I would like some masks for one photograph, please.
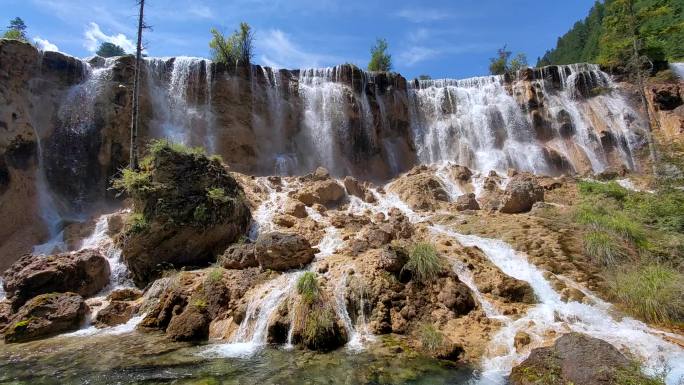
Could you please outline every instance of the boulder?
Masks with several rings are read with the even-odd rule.
[[[134,301],[141,297],[143,293],[139,290],[134,288],[124,288],[122,289],[114,290],[107,296],[107,300],[112,301]]]
[[[129,302],[114,300],[102,309],[98,311],[95,317],[95,323],[97,327],[110,327],[126,323],[132,316],[136,310],[136,306]]]
[[[31,298],[41,294],[57,292],[74,292],[84,297],[92,296],[100,291],[109,283],[110,269],[107,259],[97,251],[88,249],[75,252],[44,256],[25,255],[12,265],[4,274],[4,287],[8,298],[12,303],[15,310]]]
[[[465,194],[458,197],[456,201],[456,207],[457,211],[475,210],[479,210],[480,207],[477,201],[474,193],[468,193],[470,194]]]
[[[398,275],[401,271],[404,266],[409,260],[409,256],[407,252],[402,248],[394,247],[388,245],[381,251],[378,259],[377,260],[377,264],[378,268],[384,270],[393,274]]]
[[[312,183],[305,185],[301,190],[294,194],[294,198],[298,200],[306,206],[311,206],[318,204],[328,207],[331,207],[339,203],[345,196],[345,189],[335,181],[331,179],[326,179],[322,180],[318,180]]]
[[[85,319],[88,309],[83,298],[75,293],[51,293],[36,296],[21,307],[12,318],[5,332],[5,342],[23,342],[48,337],[61,333],[78,329]]]
[[[496,285],[492,293],[502,298],[507,302],[514,303],[524,303],[531,304],[536,303],[536,297],[532,288],[527,282],[508,276],[504,276]]]
[[[348,195],[355,196],[367,203],[372,203],[376,200],[374,195],[369,191],[365,185],[361,183],[356,179],[350,176],[346,176],[343,182],[345,189]]]
[[[251,243],[244,243],[240,244],[230,245],[219,259],[219,261],[224,268],[229,269],[242,269],[259,266],[255,253],[255,245]]]
[[[527,174],[520,174],[513,177],[507,185],[504,193],[501,198],[501,204],[499,211],[503,213],[520,213],[529,211],[532,207],[534,203],[544,200],[544,189],[539,185],[534,176]]]
[[[440,202],[449,202],[449,197],[440,180],[430,172],[418,167],[398,179],[390,185],[390,192],[396,194],[413,209],[418,210],[434,210]]]
[[[171,340],[178,341],[198,341],[207,340],[209,333],[209,327],[211,321],[208,316],[205,309],[200,305],[191,305],[186,307],[182,313],[172,318],[166,330],[166,334]]]
[[[615,385],[651,383],[635,366],[612,345],[602,340],[578,333],[569,333],[558,338],[553,346],[534,349],[525,361],[513,368],[509,380],[511,385],[556,384],[563,385],[567,384],[580,385]]]
[[[298,218],[306,218],[308,215],[304,204],[298,201],[288,200],[288,201],[285,207],[285,214]]]
[[[347,342],[348,338],[346,330],[333,309],[330,298],[324,296],[312,302],[307,302],[301,299],[295,314],[292,340],[294,344],[301,345],[311,350],[327,352],[342,346]]]
[[[313,260],[318,249],[311,247],[309,241],[300,235],[277,232],[272,232],[261,234],[258,238],[255,245],[256,260],[263,269],[268,269],[280,271],[303,267],[308,264]]]
[[[514,339],[514,344],[515,348],[519,351],[524,347],[530,344],[531,342],[531,338],[529,334],[525,332],[521,331],[520,331],[515,334]]]
[[[245,234],[251,221],[251,214],[242,188],[218,160],[190,150],[181,150],[165,142],[156,142],[151,147],[151,154],[138,174],[141,182],[131,185],[120,180],[115,186],[123,187],[133,199],[135,209],[133,219],[119,239],[124,259],[137,286],[141,287],[160,276],[162,271],[171,267],[204,266],[214,261],[227,247]]]

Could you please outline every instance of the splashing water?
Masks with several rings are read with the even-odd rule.
[[[680,80],[684,81],[684,63],[670,63],[670,67],[673,72],[680,78]]]
[[[246,311],[245,317],[235,334],[230,343],[213,345],[204,351],[203,355],[214,357],[248,357],[254,354],[267,344],[269,322],[280,306],[289,296],[302,272],[292,272],[283,274],[259,287],[252,295]]]
[[[338,316],[342,321],[349,337],[346,348],[352,351],[361,351],[365,349],[365,343],[375,341],[375,336],[369,331],[365,314],[365,294],[363,290],[358,299],[359,303],[357,308],[358,318],[356,322],[352,321],[347,308],[346,299],[346,295],[349,276],[345,271],[343,279],[338,282],[334,289],[335,311]],[[346,270],[346,267],[342,270]]]
[[[128,270],[122,259],[122,250],[117,246],[112,238],[108,234],[108,220],[113,214],[99,216],[93,233],[82,241],[81,245],[79,250],[90,249],[96,249],[103,253],[109,264],[110,268],[110,282],[107,290],[110,291],[125,287],[132,287],[133,285],[130,279]]]

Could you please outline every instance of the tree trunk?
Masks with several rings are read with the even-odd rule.
[[[142,36],[143,24],[144,0],[139,0],[140,9],[139,11],[138,28],[136,54],[136,59],[134,69],[133,100],[132,107],[132,113],[130,133],[131,134],[130,143],[130,163],[129,167],[134,170],[138,170],[138,150],[137,146],[139,111],[139,86],[142,51]]]

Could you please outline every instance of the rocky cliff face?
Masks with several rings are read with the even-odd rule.
[[[282,175],[305,174],[322,164],[336,177],[351,175],[363,180],[384,181],[418,164],[451,161],[481,171],[515,169],[544,174],[599,172],[610,166],[638,167],[636,150],[641,144],[642,120],[607,76],[593,66],[561,66],[522,72],[515,77],[487,77],[464,80],[420,81],[407,82],[400,74],[367,73],[350,64],[322,69],[291,70],[224,65],[197,58],[180,57],[167,59],[146,58],[142,81],[140,143],[162,136],[219,154],[233,170],[255,175]],[[41,53],[29,45],[3,39],[0,43],[0,195],[0,213],[8,222],[0,231],[0,269],[34,245],[57,238],[65,223],[82,218],[113,198],[109,180],[127,163],[129,147],[130,97],[133,69],[133,57],[78,59],[54,52]]]

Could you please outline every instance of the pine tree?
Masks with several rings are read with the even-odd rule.
[[[375,45],[371,49],[371,58],[368,67],[368,71],[381,71],[388,72],[392,70],[391,56],[388,52],[388,42],[384,39],[378,38]]]
[[[138,29],[136,51],[136,60],[134,68],[134,75],[133,96],[132,109],[131,128],[130,132],[131,136],[130,145],[130,162],[129,167],[134,170],[138,170],[138,153],[137,144],[139,112],[139,97],[140,69],[142,60],[142,34],[143,28],[146,28],[144,21],[144,4],[145,0],[138,0],[139,7]]]
[[[9,39],[13,39],[22,41],[27,42],[28,40],[26,33],[27,26],[24,22],[20,17],[16,17],[10,21],[10,25],[7,28],[6,32],[3,34],[3,38]]]

